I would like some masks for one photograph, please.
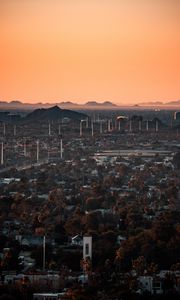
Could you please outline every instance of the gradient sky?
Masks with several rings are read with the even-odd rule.
[[[25,102],[46,102],[69,101],[80,103],[92,100],[101,102],[108,100],[119,104],[123,104],[161,100],[160,101],[180,99],[180,0],[0,0],[0,99],[5,101],[18,100]]]

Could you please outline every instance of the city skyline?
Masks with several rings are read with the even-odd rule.
[[[94,100],[98,102],[110,101],[116,104],[135,104],[141,102],[157,101],[166,102],[179,99],[180,57],[180,23],[178,16],[180,9],[180,3],[176,0],[156,1],[136,0],[120,1],[114,0],[110,1],[80,0],[56,1],[40,0],[35,2],[18,0],[12,1],[2,0],[0,4],[1,50],[0,62],[1,66],[0,75],[1,90],[0,99],[4,101],[20,100],[26,103],[45,102],[53,103],[59,101],[72,101],[80,104]]]

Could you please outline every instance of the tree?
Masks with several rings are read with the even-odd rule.
[[[82,268],[84,273],[89,274],[91,273],[92,267],[91,261],[89,257],[88,257],[84,259],[81,259],[80,264],[81,268]]]
[[[173,162],[177,169],[180,169],[180,152],[178,152],[174,155]]]
[[[153,276],[157,273],[158,267],[158,265],[153,262],[149,264],[148,263],[146,271],[147,275]]]
[[[137,259],[133,260],[132,261],[132,267],[136,272],[138,276],[143,275],[146,267],[146,261],[144,257],[145,256],[139,256]]]
[[[123,247],[119,247],[121,248],[117,249],[115,259],[114,261],[117,269],[120,273],[121,268],[123,268],[123,262],[125,257],[125,253]]]
[[[101,203],[100,199],[101,201],[102,199],[98,197],[99,198],[93,197],[88,197],[86,200],[86,208],[89,210],[93,210],[97,209],[101,207]]]

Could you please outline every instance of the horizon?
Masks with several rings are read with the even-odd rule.
[[[0,98],[4,101],[15,101],[19,99],[25,103],[52,103],[68,101],[82,105],[86,102],[91,101],[103,102],[110,101],[117,105],[134,105],[140,103],[177,101],[180,97],[179,92],[180,62],[179,58],[180,48],[180,0],[158,0],[149,2],[148,0],[130,0],[124,1],[110,0],[85,0],[63,0],[59,1],[39,0],[38,2],[17,0],[12,1],[2,0],[0,4],[1,45],[2,54],[0,58],[1,69],[0,74],[0,81],[1,87]]]
[[[115,103],[111,101],[99,101],[93,100],[89,101],[85,101],[82,103],[75,102],[69,101],[60,101],[50,102],[46,101],[46,102],[41,101],[37,102],[26,102],[22,100],[18,100],[16,99],[14,100],[7,101],[3,100],[0,100],[0,104],[6,104],[4,105],[15,104],[18,108],[18,104],[34,106],[43,105],[41,106],[48,105],[56,106],[62,105],[66,106],[67,105],[72,108],[77,106],[81,107],[85,106],[90,107],[95,107],[100,108],[107,107],[105,108],[112,107],[116,108],[123,107],[137,107],[141,108],[146,107],[166,107],[170,109],[173,108],[179,108],[180,104],[180,100],[179,99],[170,101],[167,100],[166,102],[158,101],[141,102],[124,104],[125,103],[119,104],[121,103]]]

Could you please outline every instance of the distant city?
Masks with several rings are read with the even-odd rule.
[[[180,300],[180,0],[98,0],[60,0],[16,1],[0,0],[0,206],[0,300]]]
[[[148,299],[167,299],[168,295],[173,295],[174,299],[178,299],[180,291],[179,236],[180,208],[180,114],[179,110],[153,109],[111,109],[77,110],[63,109],[56,105],[46,108],[38,108],[34,110],[1,110],[0,115],[0,238],[0,270],[1,274],[0,293],[13,298],[1,298],[8,299]]]

